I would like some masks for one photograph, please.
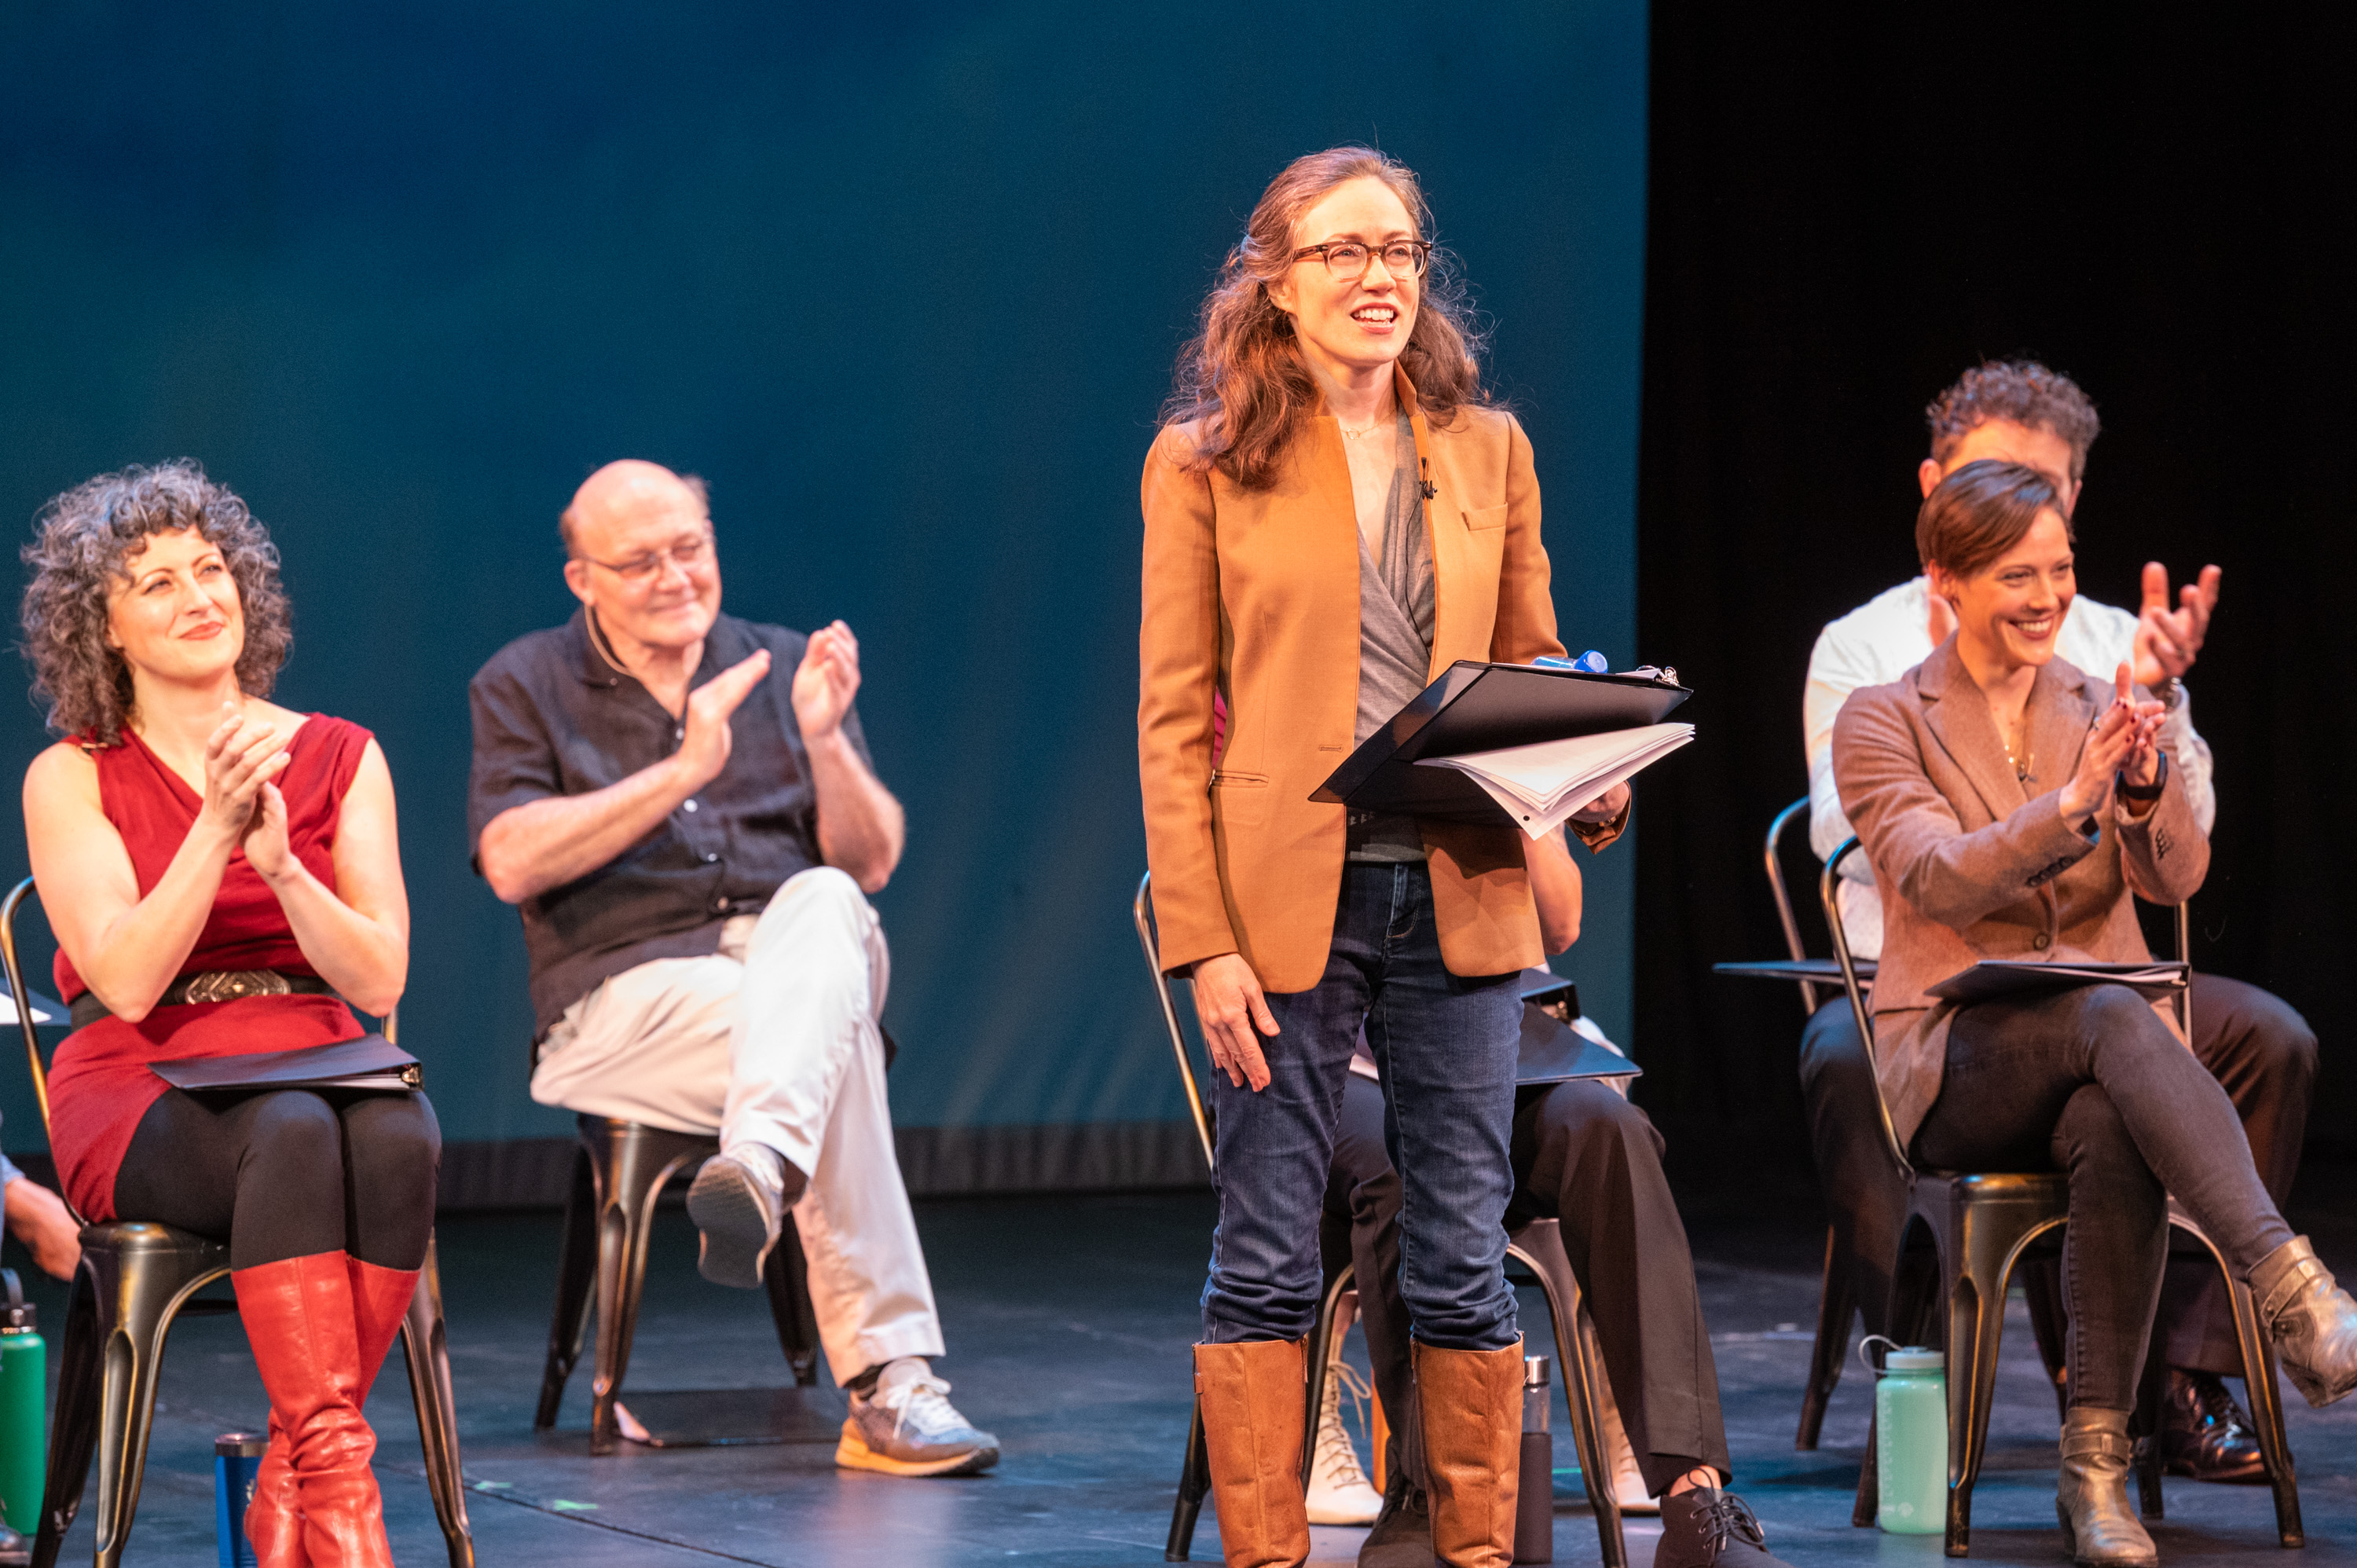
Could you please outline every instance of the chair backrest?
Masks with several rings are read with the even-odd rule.
[[[1790,957],[1797,962],[1808,959],[1781,862],[1781,841],[1791,822],[1806,817],[1811,802],[1805,795],[1781,811],[1768,828],[1764,852],[1764,865]],[[1813,1015],[1818,1004],[1817,988],[1813,983],[1804,980],[1798,983],[1805,1012]]]
[[[1141,878],[1132,907],[1135,925],[1155,988],[1190,1112],[1209,1169],[1215,1169],[1214,1146],[1190,1051],[1179,1023],[1169,981],[1159,961],[1157,933],[1151,908],[1150,871]]]
[[[1862,848],[1861,841],[1855,835],[1840,845],[1827,861],[1820,877],[1820,894],[1854,1019],[1871,1064],[1875,1047],[1871,1017],[1839,915],[1837,897],[1838,869],[1847,856]],[[2190,965],[2190,899],[2173,906],[2178,960]],[[1883,1099],[1878,1075],[1874,1076],[1878,1108],[1889,1148],[1903,1167],[1908,1165]],[[2181,1030],[2189,1042],[2193,1038],[2190,985],[2177,992],[2176,1004]]]

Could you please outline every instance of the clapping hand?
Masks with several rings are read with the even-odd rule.
[[[798,724],[805,743],[834,735],[849,710],[860,682],[858,644],[848,626],[839,618],[812,635],[792,682],[791,698]]]
[[[2133,693],[2133,671],[2125,661],[2115,670],[2115,697],[2091,728],[2073,775],[2061,792],[2060,806],[2065,820],[2075,823],[2106,811],[2111,802],[2115,777],[2125,772],[2130,783],[2148,787],[2158,775],[2158,733],[2166,711],[2158,702],[2135,703]]]
[[[208,740],[204,757],[203,814],[226,834],[242,842],[252,830],[262,789],[289,764],[288,741],[269,720],[247,716],[236,702],[224,702],[222,721]]]
[[[2203,567],[2196,583],[2184,585],[2178,593],[2179,607],[2171,610],[2169,574],[2162,563],[2149,561],[2143,569],[2141,607],[2135,639],[2135,680],[2149,688],[2158,688],[2164,680],[2181,677],[2194,663],[2219,597],[2222,571],[2213,564]]]
[[[686,700],[683,737],[679,756],[690,771],[694,788],[699,789],[718,776],[729,757],[733,743],[732,714],[770,669],[770,655],[767,650],[760,650],[724,671],[689,694]]]

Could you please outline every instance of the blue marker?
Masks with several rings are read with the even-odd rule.
[[[1566,659],[1554,656],[1542,656],[1534,661],[1535,667],[1567,670],[1591,673],[1609,673],[1609,662],[1599,651],[1590,650],[1573,659]]]

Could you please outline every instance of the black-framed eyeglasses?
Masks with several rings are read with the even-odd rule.
[[[1395,278],[1421,276],[1427,269],[1433,245],[1427,242],[1401,240],[1376,248],[1357,241],[1339,241],[1304,247],[1294,253],[1292,260],[1297,263],[1313,256],[1321,256],[1330,275],[1338,282],[1355,283],[1366,276],[1372,259],[1380,258],[1388,273]]]
[[[681,542],[665,550],[642,553],[614,564],[584,555],[580,558],[591,564],[608,571],[636,587],[655,582],[667,562],[679,567],[683,575],[691,575],[709,564],[714,556],[715,536],[707,530],[692,540]]]

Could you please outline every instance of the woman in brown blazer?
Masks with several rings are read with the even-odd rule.
[[[1451,1564],[1511,1560],[1523,1353],[1502,1268],[1521,970],[1544,961],[1517,830],[1356,815],[1308,798],[1358,743],[1456,660],[1524,661],[1558,653],[1530,444],[1512,416],[1487,406],[1458,292],[1432,263],[1428,215],[1413,173],[1374,151],[1342,147],[1297,160],[1265,191],[1214,285],[1145,470],[1139,758],[1162,962],[1189,979],[1211,1054],[1220,1213],[1196,1366],[1222,1535],[1230,1564],[1300,1563],[1309,1545],[1297,1465],[1304,1435],[1303,1347],[1319,1295],[1318,1219],[1346,1069],[1361,1019],[1391,1098],[1393,1154],[1405,1185],[1403,1289],[1414,1326],[1437,1550]],[[1574,829],[1600,848],[1626,819],[1626,789],[1592,806]],[[1215,742],[1214,704],[1223,698],[1228,725]]]
[[[2071,527],[2049,480],[2027,467],[1985,460],[1964,466],[1937,487],[1918,514],[1917,545],[1933,589],[1957,609],[1957,633],[1898,682],[1853,693],[1835,723],[1833,757],[1842,801],[1884,889],[1886,940],[1873,992],[1876,1070],[1898,1139],[1920,1167],[1947,1169],[2062,1169],[2071,1183],[2063,1276],[2070,1318],[2069,1380],[2057,1512],[2079,1563],[2150,1565],[2155,1548],[2127,1500],[2128,1420],[2161,1278],[2168,1197],[2175,1196],[2251,1283],[2287,1369],[2310,1403],[2330,1403],[2357,1385],[2357,1307],[2284,1221],[2260,1182],[2231,1101],[2179,1037],[2171,1011],[2121,985],[2097,985],[1958,1006],[1928,990],[1981,959],[2148,963],[2130,894],[2166,905],[2188,898],[2203,881],[2209,848],[2157,736],[2163,708],[2133,692],[2125,664],[2106,682],[2054,657],[2054,641],[2074,595]]]

